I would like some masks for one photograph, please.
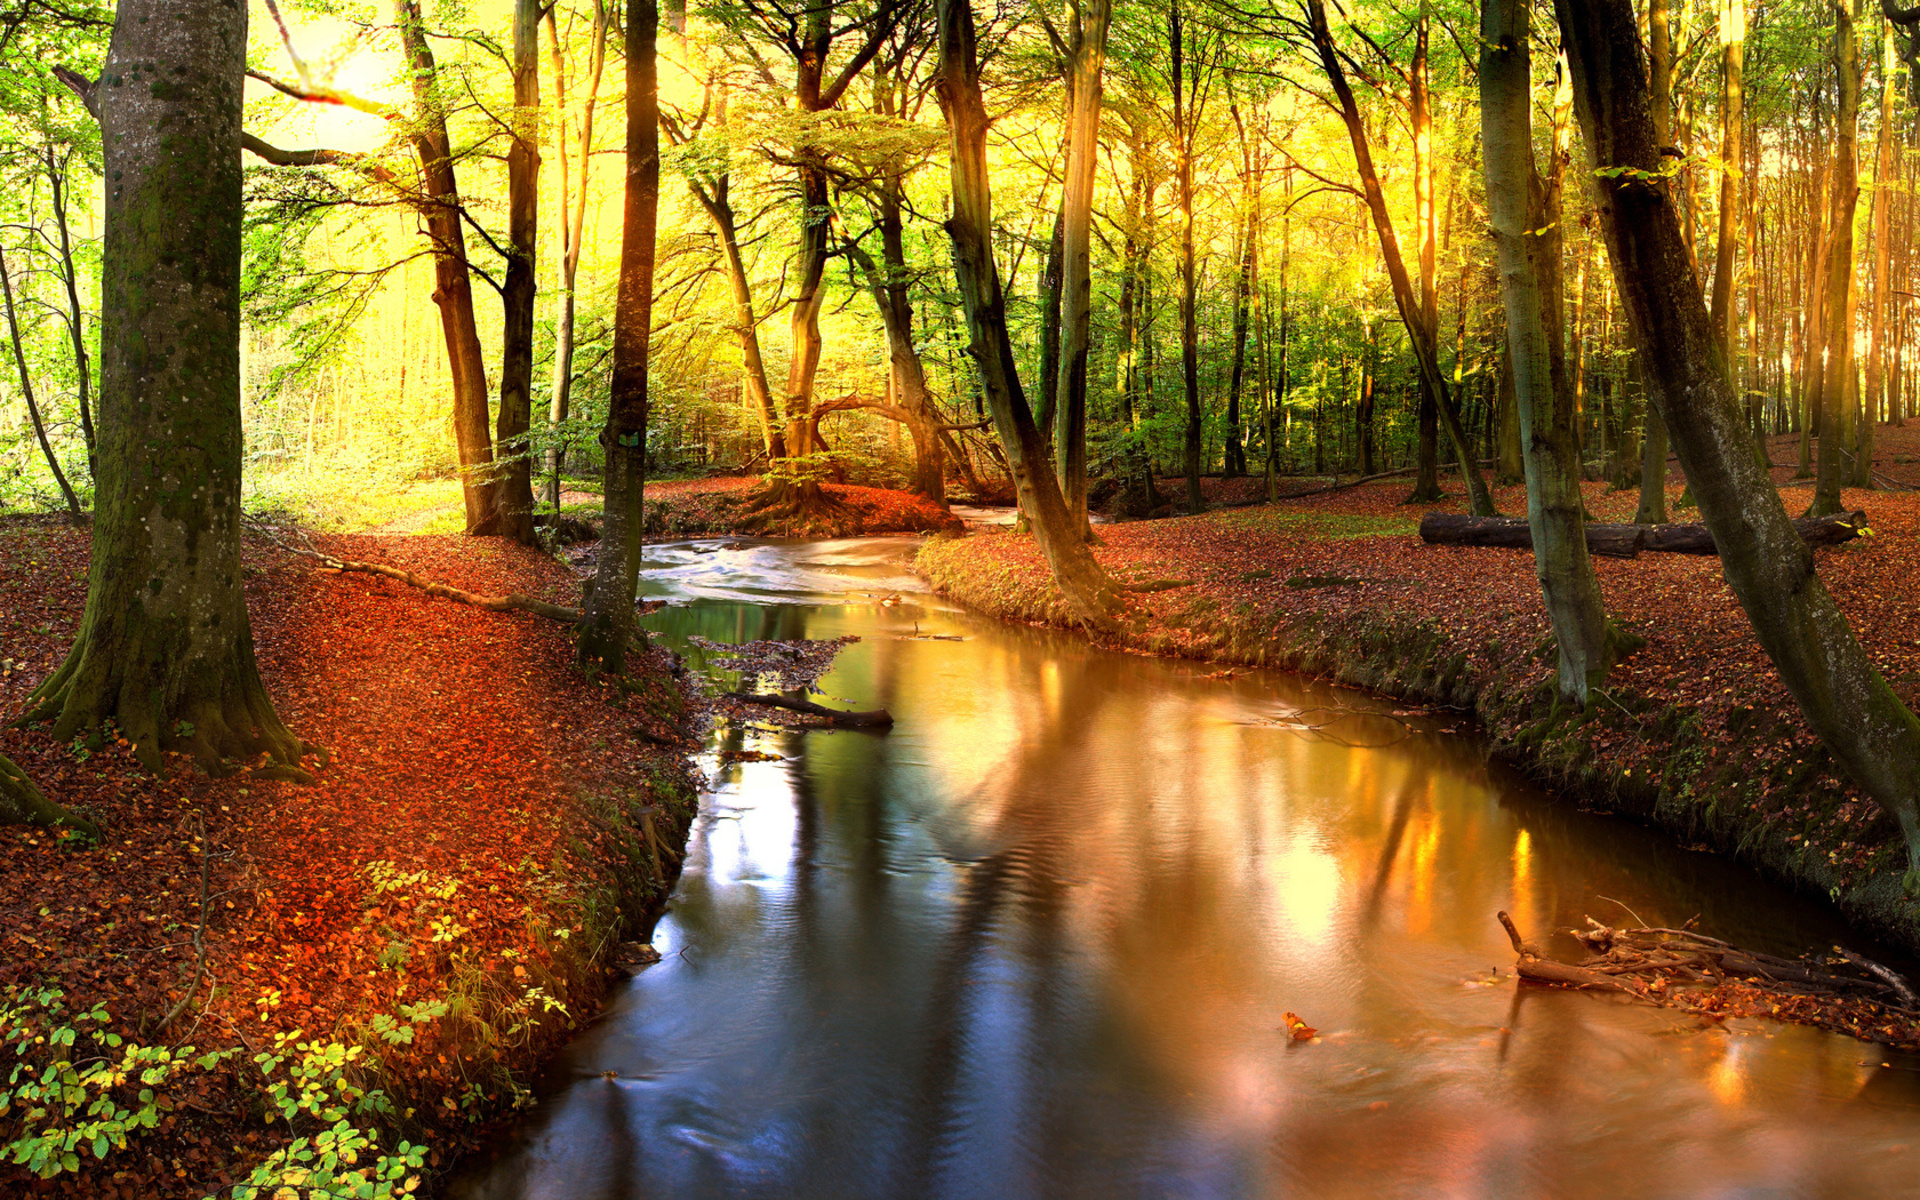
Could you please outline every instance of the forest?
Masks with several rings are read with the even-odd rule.
[[[1554,1161],[1607,1196],[1778,1184],[1809,1194],[1889,1194],[1920,1100],[1920,716],[1920,383],[1915,377],[1920,10],[1887,0],[991,0],[259,0],[0,0],[0,1044],[0,1183],[39,1196],[1214,1194],[1475,1191]],[[1626,1128],[1633,1166],[1608,1165],[1569,1108]]]

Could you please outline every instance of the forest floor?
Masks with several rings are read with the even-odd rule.
[[[1664,553],[1594,561],[1609,611],[1648,644],[1614,670],[1602,700],[1575,714],[1552,705],[1553,654],[1531,554],[1511,550],[1428,546],[1416,534],[1423,512],[1465,510],[1457,473],[1442,478],[1454,494],[1437,505],[1405,506],[1408,479],[1201,515],[1103,525],[1095,555],[1133,591],[1123,631],[1109,641],[1130,650],[1294,670],[1420,702],[1475,712],[1494,751],[1583,805],[1630,815],[1668,829],[1685,844],[1740,858],[1782,881],[1831,899],[1858,925],[1920,951],[1920,911],[1900,891],[1905,855],[1895,824],[1837,775],[1759,646],[1715,559]],[[1920,492],[1847,490],[1847,507],[1866,510],[1875,536],[1817,552],[1820,574],[1892,687],[1910,706],[1920,702]],[[1003,618],[1066,625],[1067,615],[1031,537],[991,533],[929,542],[918,562],[939,592]],[[1876,471],[1893,483],[1920,488],[1920,426],[1877,430]],[[1780,438],[1771,447],[1784,502],[1796,516],[1811,500],[1811,481],[1792,481],[1796,439]],[[1586,503],[1599,520],[1631,521],[1638,494],[1589,482]],[[1525,513],[1522,488],[1496,488],[1501,512]],[[1697,511],[1678,510],[1682,479],[1667,488],[1672,519],[1698,520]]]
[[[0,828],[0,1011],[0,1030],[119,1043],[236,1051],[211,1067],[176,1063],[142,1100],[138,1081],[93,1080],[83,1099],[106,1093],[147,1131],[101,1130],[84,1112],[31,1121],[21,1098],[0,1102],[0,1144],[47,1126],[77,1130],[78,1171],[36,1181],[24,1166],[0,1166],[0,1194],[199,1198],[247,1175],[280,1146],[327,1128],[310,1110],[284,1117],[267,1089],[289,1081],[325,1102],[378,1086],[396,1111],[349,1120],[435,1147],[398,1173],[431,1176],[491,1118],[525,1097],[519,1086],[542,1054],[593,1013],[615,963],[643,961],[645,949],[620,942],[620,910],[641,921],[666,897],[695,804],[683,696],[663,655],[646,664],[632,693],[577,671],[569,631],[551,621],[451,604],[384,577],[338,573],[250,541],[245,582],[261,670],[280,714],[299,735],[332,751],[314,786],[179,770],[158,779],[139,770],[123,743],[56,745],[43,727],[0,730],[0,746],[55,799],[99,821],[107,840],[89,848],[41,829]],[[0,722],[19,713],[31,688],[61,661],[84,606],[89,538],[49,518],[0,518]],[[490,539],[323,537],[330,554],[391,563],[466,589],[576,601],[578,579],[552,559]],[[185,998],[179,1017],[162,1031],[154,1025]],[[291,1052],[295,1030],[319,1058]]]

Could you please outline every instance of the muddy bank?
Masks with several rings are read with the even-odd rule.
[[[1554,706],[1552,646],[1529,555],[1512,551],[1423,546],[1412,531],[1420,513],[1397,506],[1402,485],[1188,518],[1103,527],[1097,555],[1132,591],[1129,618],[1113,644],[1135,651],[1289,670],[1417,703],[1444,705],[1474,714],[1490,752],[1584,809],[1622,814],[1670,832],[1682,845],[1738,860],[1797,890],[1829,900],[1855,925],[1893,943],[1920,951],[1920,920],[1901,886],[1906,856],[1893,822],[1841,779],[1782,688],[1719,574],[1718,561],[1655,556],[1596,564],[1611,613],[1649,644],[1614,673],[1601,697],[1583,713]],[[1920,572],[1920,504],[1910,495],[1848,492],[1848,504],[1869,509],[1877,536],[1851,548],[1820,551],[1820,570],[1894,687],[1911,702],[1920,686],[1920,615],[1905,588]],[[916,565],[940,593],[1003,619],[1070,625],[1030,536],[988,534],[929,542]],[[1590,484],[1589,506],[1604,520],[1633,499]],[[1499,497],[1505,512],[1520,509],[1518,491]]]

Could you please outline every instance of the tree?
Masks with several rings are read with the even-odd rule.
[[[515,0],[513,15],[512,71],[514,102],[507,161],[509,179],[507,259],[502,286],[503,326],[497,429],[498,462],[494,495],[494,532],[530,546],[537,542],[533,520],[532,467],[529,440],[534,349],[533,340],[537,286],[537,228],[540,155],[538,150],[539,128],[538,34],[541,6],[537,0]]]
[[[4,313],[8,327],[13,357],[17,366],[23,396],[36,437],[48,466],[68,508],[70,520],[77,524],[84,520],[80,504],[49,441],[45,422],[35,398],[32,379],[25,353],[9,270],[4,255],[0,253],[0,301],[4,301]]]
[[[1826,515],[1841,511],[1842,455],[1851,453],[1846,407],[1854,390],[1852,282],[1854,267],[1853,225],[1858,193],[1857,132],[1861,85],[1858,44],[1853,17],[1854,0],[1835,0],[1834,58],[1840,87],[1828,222],[1831,245],[1827,256],[1825,288],[1826,334],[1820,390],[1821,423],[1815,494],[1809,514]]]
[[[1073,521],[1084,526],[1087,521],[1086,437],[1088,414],[1088,367],[1092,322],[1091,239],[1104,67],[1112,8],[1111,0],[1070,0],[1069,20],[1064,36],[1047,24],[1067,82],[1067,159],[1061,212],[1063,265],[1061,286],[1062,306],[1058,348],[1057,414],[1054,435],[1057,474]]]
[[[1004,294],[992,248],[992,194],[986,159],[987,116],[980,85],[976,35],[970,0],[936,0],[939,46],[936,92],[949,129],[952,211],[947,226],[972,350],[984,395],[1006,455],[1022,511],[1029,517],[1035,538],[1070,609],[1082,621],[1095,628],[1112,628],[1122,608],[1119,592],[1088,549],[1083,528],[1074,523],[1049,463],[1046,449],[1021,387],[1006,323]]]
[[[98,491],[87,604],[75,643],[64,665],[34,691],[24,721],[53,720],[52,735],[63,742],[84,731],[97,742],[111,720],[146,768],[159,770],[166,750],[186,751],[210,771],[265,753],[279,776],[307,778],[297,765],[306,746],[278,719],[257,670],[242,584],[240,553],[240,121],[246,14],[242,5],[122,0],[102,80],[78,85],[102,125],[107,179]]]
[[[1626,644],[1607,618],[1585,539],[1575,408],[1564,356],[1559,350],[1557,302],[1550,305],[1542,276],[1558,268],[1542,262],[1550,248],[1557,259],[1559,241],[1546,238],[1552,224],[1532,153],[1530,15],[1528,0],[1484,0],[1481,19],[1480,92],[1487,195],[1507,323],[1508,356],[1524,458],[1529,521],[1537,573],[1558,650],[1558,683],[1561,696],[1583,707]]]
[[[1577,111],[1599,176],[1596,201],[1615,281],[1644,358],[1650,395],[1669,427],[1682,465],[1717,545],[1727,580],[1751,621],[1760,642],[1810,725],[1854,783],[1899,822],[1909,854],[1908,890],[1920,890],[1920,723],[1887,686],[1817,574],[1812,552],[1795,530],[1777,491],[1748,448],[1743,410],[1719,364],[1715,334],[1663,172],[1650,109],[1648,74],[1630,0],[1556,0],[1556,13],[1572,71]]]
[[[635,602],[644,531],[644,481],[650,381],[649,366],[660,174],[657,60],[658,7],[655,0],[633,0],[626,14],[626,177],[610,404],[601,442],[606,458],[603,523],[595,574],[583,604],[579,648],[580,662],[617,674],[624,673],[627,645],[634,629]]]
[[[1324,0],[1308,0],[1308,33],[1335,96],[1353,151],[1365,198],[1387,268],[1398,313],[1408,331],[1423,391],[1423,404],[1430,400],[1452,443],[1469,490],[1472,511],[1477,515],[1494,515],[1493,503],[1439,366],[1435,324],[1428,320],[1429,300],[1415,295],[1375,166],[1361,114],[1327,21]],[[1423,4],[1414,77],[1422,78],[1425,68],[1426,24]],[[1415,123],[1418,128],[1423,110],[1416,108]],[[1432,285],[1425,287],[1425,297],[1435,296]],[[1423,248],[1431,236],[1423,229]]]

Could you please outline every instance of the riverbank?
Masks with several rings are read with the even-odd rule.
[[[957,519],[916,494],[888,489],[828,483],[820,485],[828,503],[822,511],[799,516],[768,516],[754,512],[751,499],[764,485],[759,476],[722,476],[704,479],[649,482],[645,488],[646,536],[659,539],[739,535],[763,535],[820,538],[841,538],[893,533],[957,531],[962,527]]]
[[[0,1135],[22,1161],[0,1168],[0,1188],[14,1194],[199,1198],[244,1181],[279,1151],[306,1188],[366,1168],[430,1181],[489,1119],[520,1103],[535,1063],[594,1014],[613,971],[645,954],[620,936],[643,927],[666,900],[695,807],[684,696],[663,652],[646,662],[632,692],[578,673],[568,629],[538,618],[453,605],[386,578],[321,571],[309,561],[251,544],[246,584],[261,672],[280,714],[299,735],[332,752],[312,787],[238,774],[214,781],[182,769],[163,779],[141,773],[122,744],[57,746],[42,728],[0,731],[0,747],[53,797],[103,824],[105,842],[84,848],[40,829],[0,828],[0,1037],[69,1041],[81,1104],[45,1103],[8,1084]],[[49,519],[0,519],[0,721],[21,712],[27,692],[59,662],[83,611],[88,537]],[[578,578],[552,559],[495,541],[449,537],[322,538],[329,553],[391,563],[475,592],[518,591],[565,604],[577,599]],[[148,1087],[86,1064],[121,1059],[136,1045]]]
[[[1102,526],[1096,556],[1135,591],[1117,648],[1298,672],[1414,702],[1471,711],[1495,754],[1584,808],[1618,813],[1663,828],[1687,846],[1737,859],[1801,891],[1829,898],[1855,926],[1920,952],[1920,917],[1901,889],[1905,853],[1894,822],[1838,777],[1761,651],[1714,558],[1659,554],[1595,563],[1609,612],[1648,644],[1611,675],[1604,698],[1582,714],[1554,710],[1553,657],[1531,555],[1502,550],[1426,546],[1415,533],[1423,508],[1404,508],[1405,480],[1341,492],[1173,519]],[[1847,506],[1868,510],[1876,537],[1818,553],[1821,574],[1890,683],[1910,705],[1920,698],[1920,497],[1911,493],[1847,491]],[[917,565],[940,593],[1004,619],[1067,626],[1066,614],[1030,536],[996,533],[928,543]],[[1586,503],[1599,520],[1631,520],[1636,495],[1589,483]],[[1812,494],[1809,483],[1782,486],[1788,509],[1803,510]],[[1502,512],[1525,511],[1519,487],[1495,492]],[[1459,498],[1432,507],[1464,512]]]

